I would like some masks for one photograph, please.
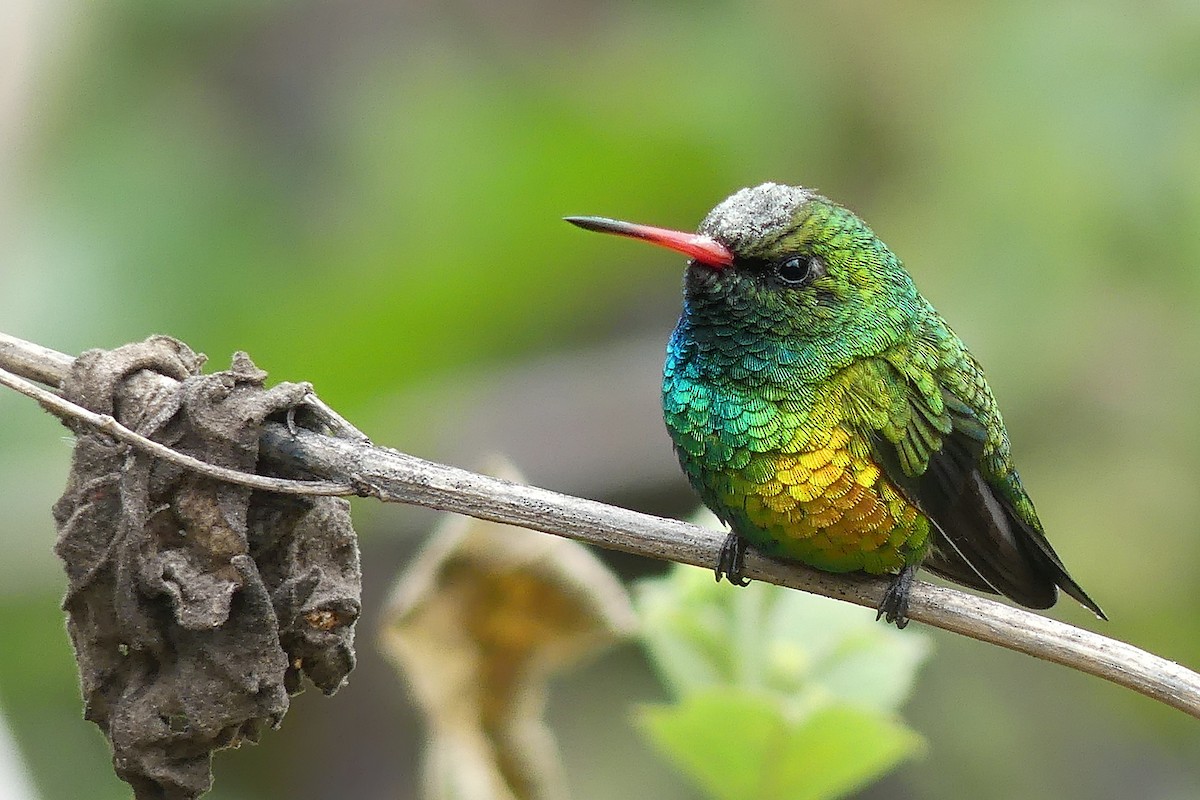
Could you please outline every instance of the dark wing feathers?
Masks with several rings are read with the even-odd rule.
[[[1058,586],[1102,618],[1104,614],[1069,575],[1036,523],[1026,520],[982,473],[981,462],[988,436],[986,424],[969,404],[942,386],[941,397],[944,410],[939,414],[916,388],[908,384],[908,422],[895,442],[878,432],[872,438],[874,454],[890,481],[933,522],[933,550],[922,566],[953,581],[980,590],[1002,594],[1029,608],[1047,608],[1055,603]]]

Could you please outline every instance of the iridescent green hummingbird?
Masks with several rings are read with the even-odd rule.
[[[567,217],[567,221],[586,229],[641,239],[688,255],[682,315],[668,345],[662,396],[666,425],[685,474],[708,507],[731,528],[715,571],[739,586],[747,544],[768,556],[798,561],[826,571],[894,574],[879,613],[903,628],[914,573],[920,565],[949,580],[1039,609],[1055,604],[1058,587],[1103,619],[1104,614],[1067,572],[1048,540],[1011,460],[1006,429],[981,367],[935,309],[920,295],[900,261],[857,215],[809,189],[769,183],[739,191],[711,210],[694,234],[597,217]]]

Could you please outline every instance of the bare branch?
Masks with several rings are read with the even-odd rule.
[[[611,549],[708,568],[716,563],[723,535],[677,520],[665,519],[433,463],[358,439],[332,437],[269,423],[260,441],[262,454],[269,461],[326,478],[331,494],[356,493],[535,529]],[[1200,718],[1200,674],[1119,641],[1036,614],[952,589],[919,582],[913,586],[908,615],[911,619],[1101,677]],[[880,602],[888,581],[863,575],[837,575],[764,558],[750,551],[744,572],[747,577],[875,608]],[[37,380],[57,384],[70,366],[71,358],[0,333],[0,366]],[[134,439],[104,427],[132,444],[184,464],[178,454],[133,434]],[[67,405],[49,408],[99,426],[109,426],[108,418]],[[315,488],[316,483],[285,481]]]
[[[0,366],[26,378],[48,385],[58,387],[70,369],[74,359],[70,356],[34,343],[0,332]]]

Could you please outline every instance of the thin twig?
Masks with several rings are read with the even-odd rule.
[[[260,451],[271,463],[327,478],[333,494],[360,493],[389,502],[402,502],[540,530],[611,549],[708,568],[716,562],[723,535],[685,522],[657,517],[441,465],[355,439],[337,438],[270,422],[261,437]],[[1124,643],[1043,616],[949,588],[915,582],[907,615],[914,620],[1072,668],[1127,687],[1200,719],[1200,674]],[[863,575],[835,575],[767,559],[750,552],[743,572],[747,577],[875,608],[881,600],[888,581]],[[43,360],[45,350],[0,333],[0,366],[56,385],[65,374],[71,358],[57,353]],[[80,417],[70,405],[54,413],[68,413],[95,425],[109,424],[103,414]],[[154,454],[184,463],[174,451],[155,444]],[[147,441],[135,434],[129,443],[144,448]]]
[[[133,446],[171,462],[209,477],[255,489],[287,494],[318,496],[342,496],[355,494],[356,490],[347,484],[323,481],[299,481],[247,473],[205,462],[149,439],[124,426],[110,415],[98,414],[71,402],[0,367],[0,383],[38,401],[43,407],[60,417],[77,419]]]

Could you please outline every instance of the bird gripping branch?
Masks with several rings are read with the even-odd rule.
[[[668,345],[662,396],[665,421],[683,470],[703,500],[731,529],[715,571],[740,586],[745,547],[833,572],[862,571],[895,576],[879,613],[903,628],[909,587],[918,566],[973,589],[1000,594],[1031,609],[1053,606],[1059,588],[1103,619],[1103,611],[1071,577],[1051,546],[1011,459],[1007,431],[980,365],[934,308],[920,295],[900,261],[855,213],[805,188],[768,183],[739,191],[713,209],[693,234],[597,217],[567,217],[567,221],[585,229],[641,239],[688,255],[683,312]]]

